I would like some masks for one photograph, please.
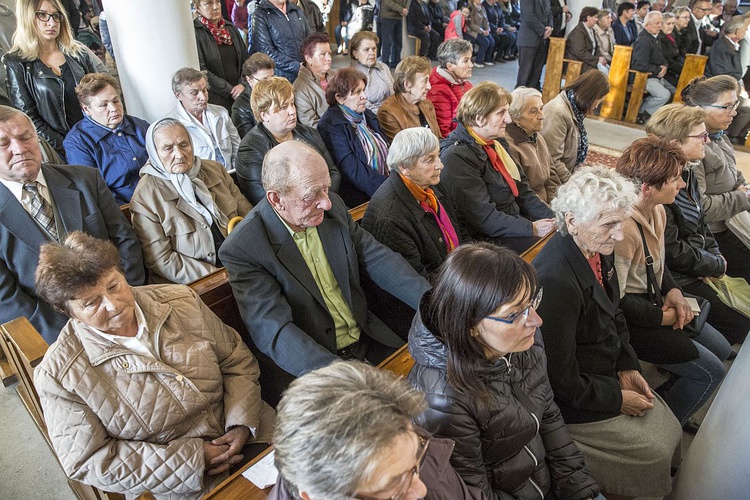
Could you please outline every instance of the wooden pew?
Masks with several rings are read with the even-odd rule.
[[[16,389],[25,407],[40,431],[53,454],[54,452],[47,430],[39,397],[33,382],[33,370],[42,360],[49,346],[28,320],[24,317],[20,317],[0,326],[0,337],[2,337],[9,354],[9,359],[12,363],[18,378],[18,385]],[[91,486],[69,479],[68,483],[75,496],[81,500],[125,500],[123,495],[105,492]],[[142,499],[147,500],[149,496]]]
[[[638,113],[643,100],[648,74],[630,69],[632,53],[632,47],[617,45],[614,52],[609,75],[610,91],[605,98],[601,106],[599,116],[610,119],[632,123],[636,122]],[[630,95],[630,99],[624,119],[625,103],[629,88],[629,79],[631,75],[635,76]]]
[[[565,82],[569,83],[580,77],[582,66],[582,62],[565,58],[565,50],[566,38],[551,37],[549,43],[542,97],[544,103],[548,102],[560,93],[563,74],[563,67],[567,65],[565,73]]]
[[[681,95],[682,91],[693,78],[704,75],[708,58],[707,56],[692,54],[687,54],[680,76],[674,97],[672,103],[683,103]]]
[[[9,361],[10,355],[6,344],[1,334],[0,336],[0,380],[2,380],[3,386],[8,387],[17,381],[16,373],[11,362]]]

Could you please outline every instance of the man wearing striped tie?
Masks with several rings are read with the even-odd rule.
[[[34,125],[28,116],[12,107],[0,106],[0,324],[25,315],[49,343],[54,341],[69,318],[37,299],[34,288],[34,277],[41,245],[50,241],[62,241],[70,231],[80,230],[99,238],[111,240],[119,250],[123,269],[130,285],[142,285],[145,280],[142,251],[128,220],[124,217],[97,169],[88,167],[42,164],[42,155]]]

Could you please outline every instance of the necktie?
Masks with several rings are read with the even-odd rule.
[[[38,182],[34,181],[23,185],[23,195],[22,199],[28,208],[30,213],[43,228],[56,240],[59,240],[53,210],[51,204],[43,198],[38,189]]]

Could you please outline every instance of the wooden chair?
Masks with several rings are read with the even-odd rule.
[[[414,55],[418,55],[420,54],[421,44],[421,40],[417,37],[413,35],[408,35],[408,38],[414,40],[414,47],[415,47],[413,56]]]
[[[707,56],[692,54],[687,54],[685,60],[676,89],[672,103],[683,103],[681,95],[682,91],[693,78],[704,75],[708,58]]]
[[[630,98],[624,120],[627,123],[636,123],[640,108],[641,107],[646,90],[646,86],[649,74],[633,70],[629,70],[629,74],[634,75],[634,82],[630,91]]]
[[[542,94],[542,98],[544,103],[548,102],[560,93],[562,85],[563,67],[567,65],[565,73],[565,82],[568,83],[573,81],[580,76],[582,67],[582,62],[565,58],[565,47],[566,41],[564,38],[550,37],[549,46],[546,64],[545,77]]]

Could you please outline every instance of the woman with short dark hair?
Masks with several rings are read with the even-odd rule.
[[[379,108],[386,99],[394,93],[394,84],[391,72],[387,65],[377,59],[378,46],[380,41],[377,35],[371,31],[358,31],[351,39],[350,45],[351,49],[350,55],[351,59],[350,66],[365,75],[367,79],[365,94],[367,98],[367,108],[374,113],[378,112]]]
[[[36,276],[36,293],[70,319],[35,371],[34,378],[52,446],[67,476],[74,480],[133,498],[150,491],[157,499],[198,499],[227,476],[228,468],[243,461],[253,450],[243,448],[247,442],[269,443],[275,418],[273,410],[261,399],[258,364],[236,331],[224,324],[189,287],[174,285],[129,287],[121,271],[117,250],[112,243],[75,231],[61,244],[52,243],[42,246]]]
[[[552,167],[563,185],[568,180],[577,167],[585,164],[589,146],[587,133],[584,122],[585,116],[600,104],[609,91],[609,82],[607,76],[599,70],[592,70],[585,73],[565,87],[563,91],[545,105],[546,118],[541,132],[548,146],[552,159]]]
[[[323,33],[313,33],[304,40],[301,47],[302,64],[297,78],[294,82],[295,100],[299,121],[303,124],[314,128],[328,107],[325,96],[325,90],[329,83],[329,73],[332,61],[330,43],[327,35]]]
[[[255,118],[253,114],[250,102],[253,87],[259,82],[274,76],[275,63],[268,55],[258,52],[256,52],[246,59],[242,67],[242,77],[246,85],[245,90],[237,98],[232,105],[231,112],[232,121],[237,129],[241,139],[256,125]]]
[[[341,170],[342,179],[339,193],[347,206],[351,208],[366,202],[385,180],[388,174],[387,158],[388,150],[386,135],[382,130],[374,113],[366,108],[367,99],[365,93],[367,82],[366,76],[353,68],[345,68],[338,71],[329,83],[326,92],[326,98],[329,108],[321,118],[317,128],[335,162]]]
[[[488,499],[514,498],[523,499],[553,498],[582,500],[598,497],[599,487],[587,468],[585,459],[572,440],[553,397],[546,371],[545,353],[539,330],[542,322],[536,311],[542,296],[533,267],[510,250],[486,243],[462,245],[450,254],[434,279],[434,288],[425,294],[409,335],[409,351],[416,362],[408,377],[412,384],[425,393],[429,409],[416,419],[417,423],[436,435],[456,441],[451,463],[467,484],[481,489]]]

